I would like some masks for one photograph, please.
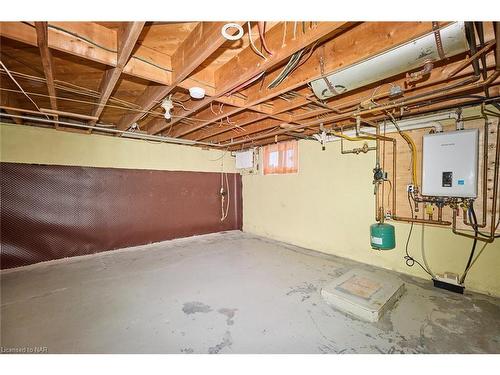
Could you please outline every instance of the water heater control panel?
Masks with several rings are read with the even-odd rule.
[[[477,197],[477,188],[478,182],[477,178],[478,164],[478,129],[464,130],[423,135],[422,168],[422,194],[428,196],[436,196],[472,198]]]

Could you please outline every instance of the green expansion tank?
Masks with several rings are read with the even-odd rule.
[[[378,250],[389,250],[395,248],[395,230],[394,226],[386,223],[375,223],[370,226],[370,230],[371,248]]]

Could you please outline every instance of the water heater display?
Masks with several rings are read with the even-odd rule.
[[[466,197],[477,197],[478,144],[478,130],[476,129],[430,134],[423,136],[422,184],[422,194],[429,196]]]

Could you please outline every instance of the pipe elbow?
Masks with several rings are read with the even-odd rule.
[[[436,133],[440,133],[443,132],[443,127],[441,123],[437,121],[434,121],[433,123],[433,127]]]

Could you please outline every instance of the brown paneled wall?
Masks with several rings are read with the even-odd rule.
[[[166,171],[40,165],[10,163],[1,163],[1,245],[0,268],[11,268],[49,260],[88,254],[176,238],[242,228],[241,175],[233,173],[228,173],[230,206],[227,218],[221,223],[221,173]]]

